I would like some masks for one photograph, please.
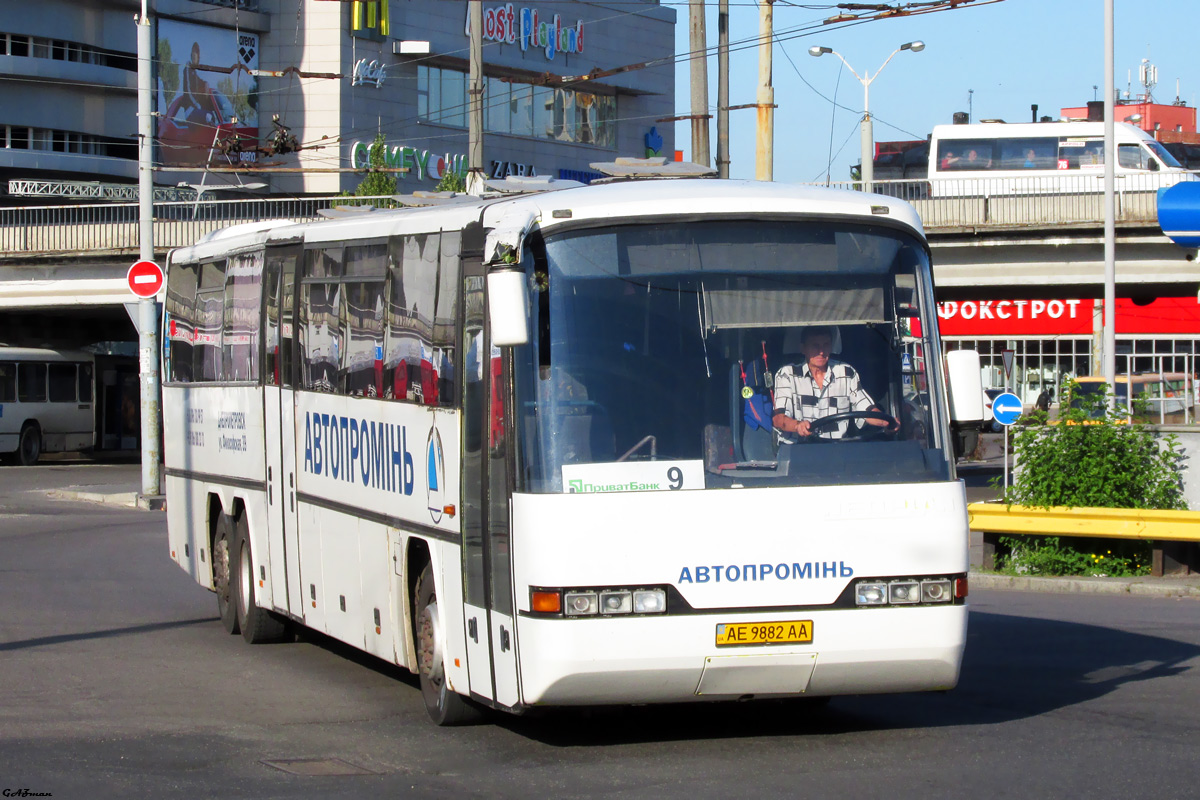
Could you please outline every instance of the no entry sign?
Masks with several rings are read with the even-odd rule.
[[[153,297],[158,294],[163,285],[164,279],[163,272],[160,266],[152,261],[145,260],[134,263],[127,272],[127,283],[131,292],[138,297],[147,298]]]

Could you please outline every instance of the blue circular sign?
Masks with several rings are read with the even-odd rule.
[[[995,421],[1001,425],[1008,426],[1013,425],[1023,412],[1023,406],[1019,398],[1011,392],[1006,392],[997,396],[992,403],[992,410]]]

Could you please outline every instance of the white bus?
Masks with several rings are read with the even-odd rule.
[[[91,449],[95,443],[94,381],[94,358],[88,352],[0,346],[0,453],[13,458],[21,465],[35,465],[43,452],[77,451]]]
[[[280,638],[294,624],[314,629],[418,673],[429,714],[439,725],[462,721],[483,706],[500,709],[950,689],[958,679],[967,621],[968,530],[963,485],[956,478],[928,250],[917,214],[906,204],[864,194],[755,182],[680,180],[610,184],[267,229],[231,230],[170,255],[162,358],[170,557],[215,594],[224,628],[254,642]],[[746,402],[770,391],[769,375],[790,360],[795,330],[814,323],[834,327],[842,353],[899,432],[859,424],[855,411],[845,438],[786,444],[751,418]],[[979,405],[978,363],[974,387],[960,392]]]
[[[1051,123],[989,123],[935,126],[932,132],[928,170],[930,193],[932,197],[1026,194],[1094,193],[1103,191],[1104,155],[1104,126],[1102,122],[1055,122]],[[1118,190],[1152,192],[1192,177],[1164,147],[1146,132],[1128,123],[1115,123]]]

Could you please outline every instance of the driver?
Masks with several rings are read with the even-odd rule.
[[[809,427],[818,420],[834,414],[881,410],[862,387],[857,373],[850,365],[830,357],[833,341],[833,330],[827,326],[809,326],[802,331],[800,349],[805,361],[797,365],[786,365],[776,373],[774,384],[775,396],[773,424],[781,443],[792,443],[791,435],[806,437],[814,435],[829,439],[839,439],[847,434],[849,420],[841,421],[815,433]],[[895,425],[889,419],[863,418],[868,425],[889,428]]]

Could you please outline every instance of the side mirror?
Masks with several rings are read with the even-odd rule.
[[[951,421],[957,423],[980,423],[983,419],[983,392],[979,353],[972,350],[955,350],[946,353],[945,360],[948,377],[949,400]]]
[[[1148,167],[1150,171],[1160,171],[1160,165],[1157,159],[1153,158],[1149,158]]]
[[[488,307],[491,326],[491,335],[492,343],[497,346],[514,346],[523,345],[529,342],[528,321],[528,296],[525,273],[521,270],[504,270],[489,273],[487,277]]]

